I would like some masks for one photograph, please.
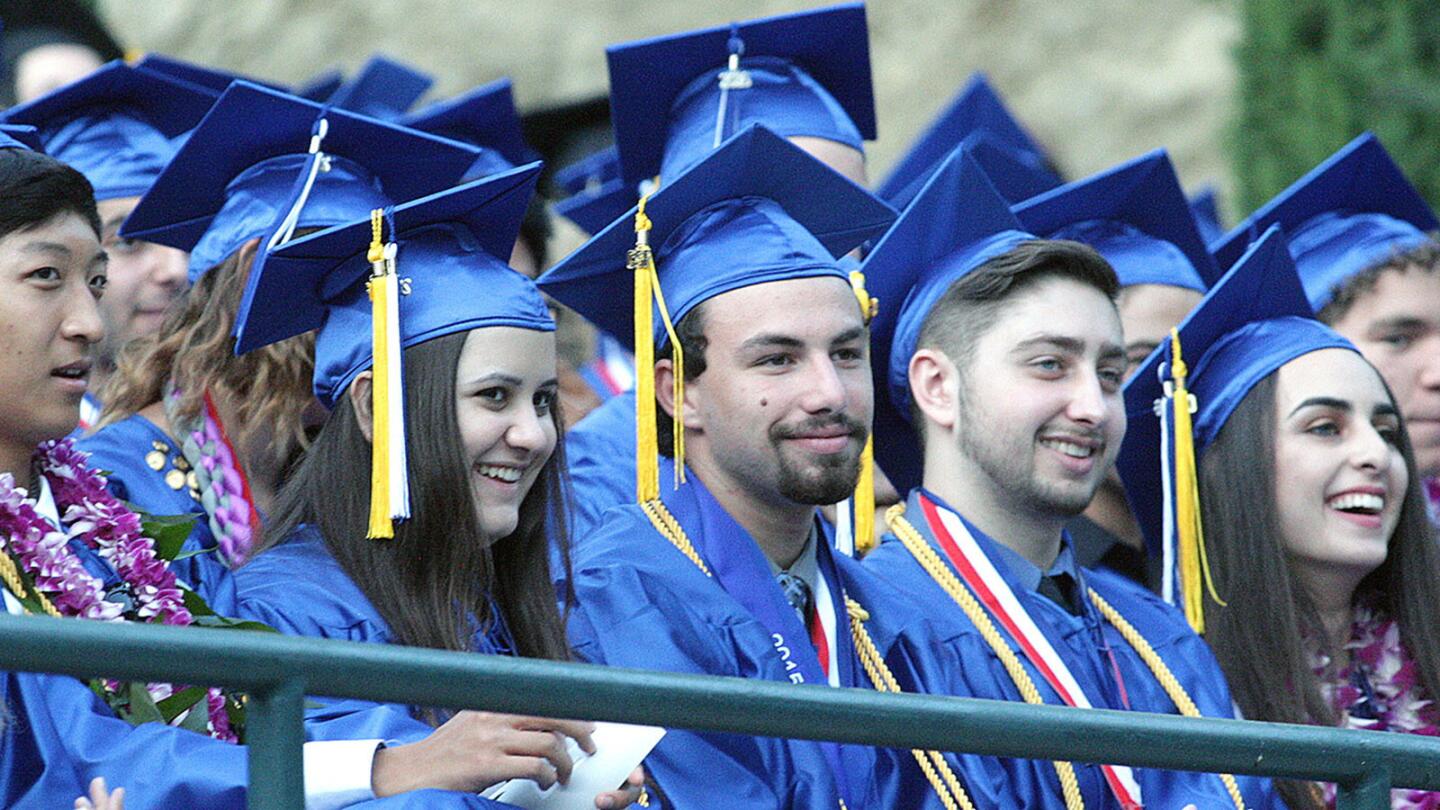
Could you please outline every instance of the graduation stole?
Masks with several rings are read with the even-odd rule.
[[[819,578],[816,590],[810,632],[806,632],[795,610],[789,605],[769,572],[764,556],[747,534],[745,543],[726,544],[718,554],[702,556],[680,523],[658,497],[639,504],[654,528],[704,574],[715,581],[766,629],[790,681],[797,684],[829,684],[832,676],[840,676],[840,638],[835,631],[839,620],[832,595],[837,593],[848,603],[823,536],[816,543]],[[840,744],[829,741],[816,741],[825,757],[840,795],[839,807],[860,806],[849,799],[853,798]],[[722,515],[719,525],[701,527],[713,530],[701,532],[702,542],[726,531],[725,521],[741,532],[745,531],[716,504]],[[815,656],[802,646],[795,645],[792,640],[806,638],[815,646]]]
[[[1027,704],[1044,704],[1036,685],[1002,635],[996,621],[1061,699],[1071,707],[1088,708],[1092,706],[1064,661],[1035,624],[957,514],[940,508],[922,494],[919,498],[924,520],[947,559],[942,559],[903,515],[905,504],[897,504],[886,513],[888,525],[926,572],[962,609],[997,656]],[[1122,615],[1092,588],[1087,588],[1088,597],[1104,619],[1115,627],[1146,664],[1183,716],[1200,717],[1199,709],[1158,653]],[[1129,766],[1101,765],[1106,784],[1124,808],[1143,808],[1139,786]],[[1067,808],[1078,810],[1084,806],[1072,763],[1056,760],[1054,764]],[[1219,774],[1237,810],[1245,810],[1243,799],[1233,775]]]

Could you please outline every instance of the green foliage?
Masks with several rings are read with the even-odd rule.
[[[1440,199],[1440,104],[1440,17],[1432,0],[1240,0],[1244,33],[1237,51],[1240,114],[1232,148],[1240,204],[1245,211],[1253,210],[1361,132],[1372,129],[1429,201]]]

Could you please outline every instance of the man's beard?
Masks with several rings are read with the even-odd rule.
[[[777,486],[781,495],[796,503],[816,505],[830,505],[844,500],[852,495],[860,474],[860,451],[852,447],[845,452],[807,459],[808,464],[798,464],[790,460],[782,449],[786,439],[795,437],[814,430],[833,427],[842,427],[849,431],[852,438],[865,439],[867,433],[864,424],[842,413],[831,416],[808,420],[796,426],[773,426],[770,431],[770,438],[778,459]]]
[[[957,442],[963,456],[994,483],[995,491],[1035,512],[1066,517],[1078,516],[1088,507],[1103,479],[1098,477],[1089,487],[1055,485],[1040,479],[1035,468],[1036,452],[1034,439],[1028,449],[1019,447],[1007,437],[991,433],[982,438],[973,427],[978,424],[998,424],[988,419],[977,419],[973,417],[963,420],[957,434]]]

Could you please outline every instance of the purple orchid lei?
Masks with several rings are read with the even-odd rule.
[[[1369,607],[1357,606],[1351,639],[1345,646],[1351,653],[1350,662],[1330,676],[1328,656],[1316,655],[1314,668],[1321,681],[1322,693],[1341,718],[1341,727],[1346,728],[1440,736],[1440,706],[1424,694],[1417,665],[1404,646],[1398,624]],[[1440,792],[1401,789],[1392,792],[1392,809],[1397,810],[1440,810]],[[1327,783],[1324,787],[1327,806],[1335,807],[1335,786]]]
[[[87,454],[78,451],[69,439],[47,442],[38,448],[33,462],[49,483],[63,526],[59,530],[37,512],[34,499],[17,486],[11,473],[0,473],[0,544],[62,616],[107,621],[131,620],[181,626],[191,625],[194,619],[184,603],[184,594],[166,562],[156,554],[154,542],[142,532],[141,519],[108,491],[103,476],[86,466]],[[90,574],[69,544],[73,539],[82,542],[110,564],[128,588],[133,604],[129,617],[122,601],[109,601],[102,582]],[[231,726],[223,692],[215,687],[206,690],[207,730],[211,737],[237,743],[239,737]],[[175,692],[170,684],[147,684],[147,691],[157,703]],[[101,684],[108,698],[119,699],[120,683],[108,680]],[[172,722],[177,725],[185,718],[183,713]]]

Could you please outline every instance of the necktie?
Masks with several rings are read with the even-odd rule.
[[[1081,611],[1076,599],[1075,589],[1075,582],[1071,576],[1065,573],[1042,576],[1038,589],[1039,593],[1061,606],[1072,615],[1080,615]]]
[[[810,587],[803,579],[787,571],[781,571],[776,576],[776,580],[789,605],[796,610],[797,614],[808,631],[813,611],[813,595]]]

